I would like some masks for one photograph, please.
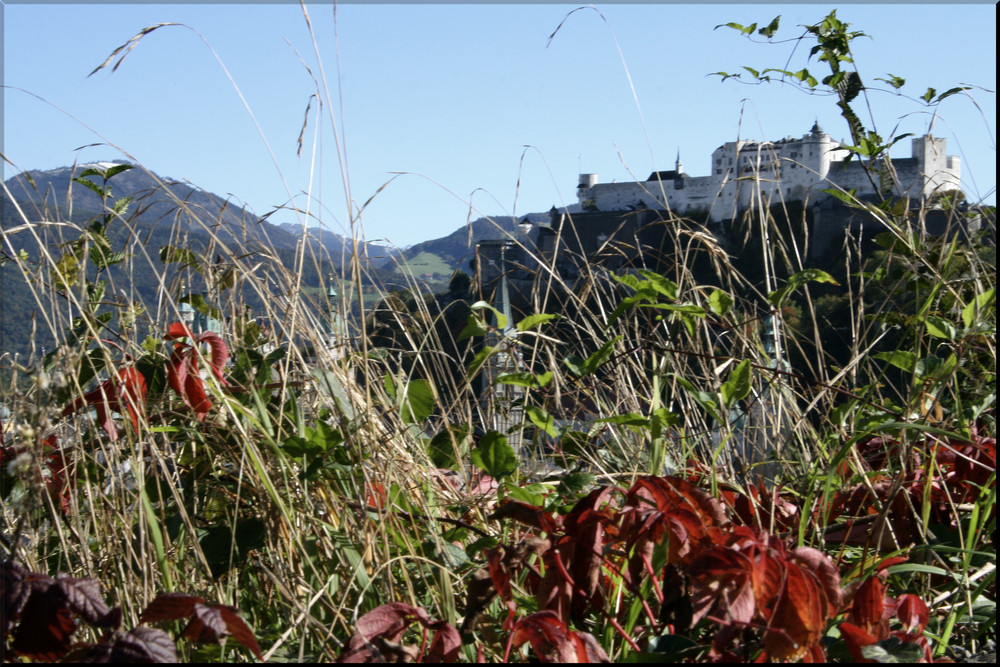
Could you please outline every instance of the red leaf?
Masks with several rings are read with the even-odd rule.
[[[692,623],[697,623],[714,608],[718,609],[724,620],[745,624],[753,620],[757,607],[754,592],[752,572],[753,564],[746,555],[733,549],[719,547],[701,552],[688,571],[692,584],[691,602],[693,609]]]
[[[908,634],[922,633],[929,621],[929,610],[925,602],[918,596],[911,594],[901,594],[897,600],[896,615],[902,623],[904,632]]]
[[[95,390],[88,392],[65,407],[62,414],[69,415],[88,405],[94,407],[97,413],[98,421],[112,441],[117,441],[118,433],[111,416],[112,411],[129,417],[134,428],[138,428],[138,412],[144,410],[148,389],[144,376],[134,366],[120,370],[116,376],[105,381]]]
[[[542,508],[520,501],[508,499],[491,515],[491,519],[511,518],[522,524],[550,534],[557,532],[562,528],[562,518]]]
[[[21,622],[15,630],[11,647],[15,653],[35,661],[53,662],[61,660],[70,647],[72,635],[77,628],[71,611],[66,606],[62,595],[52,582],[46,585],[37,579],[38,584],[47,586],[43,589],[34,587],[28,600],[21,611]]]
[[[147,607],[140,616],[139,623],[187,619],[194,615],[196,604],[204,603],[204,598],[180,593],[167,593],[158,595]]]
[[[793,559],[803,564],[813,572],[823,589],[827,603],[826,615],[831,618],[838,613],[843,603],[843,596],[839,571],[827,555],[817,549],[809,547],[800,547],[791,552]]]
[[[225,624],[228,634],[235,640],[251,651],[260,660],[264,659],[255,636],[253,632],[239,614],[239,610],[233,607],[224,605],[214,605],[215,608],[219,610],[221,617]]]
[[[100,584],[96,579],[88,578],[75,578],[57,574],[56,583],[56,588],[64,598],[69,610],[79,615],[90,624],[103,628],[116,629],[120,621],[121,609],[112,610],[108,608],[100,592]]]
[[[115,641],[111,649],[110,661],[114,662],[137,663],[141,662],[158,663],[178,663],[178,658],[174,642],[170,635],[163,631],[155,628],[138,627],[123,635]]]
[[[824,613],[826,604],[821,589],[812,572],[791,564],[786,568],[786,577],[784,589],[771,617],[768,629],[764,636],[764,645],[769,658],[780,660],[797,660],[803,657],[811,648],[819,642],[825,627],[826,617]]]
[[[218,606],[195,603],[193,617],[182,633],[182,637],[198,642],[219,642],[229,634],[226,622],[222,615],[222,611]]]
[[[610,659],[591,634],[583,632],[570,631],[571,638],[576,646],[577,658],[577,662],[582,663],[609,663]]]
[[[165,340],[175,340],[179,338],[194,338],[193,334],[187,326],[179,322],[176,322],[169,325],[168,329],[168,333],[164,336]]]
[[[435,633],[424,662],[447,663],[455,662],[458,658],[461,646],[461,638],[457,630],[446,621],[442,620],[435,623],[427,624],[427,628]]]
[[[851,622],[875,637],[877,641],[888,637],[888,619],[886,619],[885,586],[878,577],[872,576],[862,583],[855,594],[849,617]]]
[[[33,573],[11,560],[5,560],[0,578],[0,630],[5,638],[13,624],[20,616],[21,612],[28,601],[33,589]],[[43,575],[48,581],[42,585],[46,588],[53,580],[49,577]]]
[[[205,332],[196,337],[196,343],[207,343],[210,348],[210,367],[216,377],[223,386],[228,385],[223,377],[223,370],[228,359],[229,355],[228,349],[222,338],[216,334],[211,332]]]
[[[397,643],[409,625],[415,620],[422,611],[410,605],[399,602],[394,602],[383,605],[360,617],[357,622],[356,633],[369,640],[376,636],[380,636]]]
[[[522,618],[514,626],[512,633],[511,644],[512,648],[517,649],[526,642],[530,644],[535,653],[542,662],[576,662],[578,653],[576,645],[571,640],[566,626],[553,611],[541,611]]]
[[[841,635],[844,639],[851,654],[854,660],[859,663],[866,663],[872,661],[865,658],[861,650],[863,647],[877,643],[877,639],[865,630],[849,622],[842,622],[839,627]]]
[[[417,657],[418,648],[400,645],[400,641],[409,626],[415,621],[434,633],[425,661],[438,662],[455,662],[462,642],[457,630],[445,621],[431,622],[425,610],[401,602],[394,602],[380,606],[358,619],[356,631],[342,655],[338,658],[338,662],[409,662]]]

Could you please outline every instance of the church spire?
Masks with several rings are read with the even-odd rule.
[[[679,148],[678,147],[675,165],[675,170],[678,176],[683,172],[682,162],[680,156]]]

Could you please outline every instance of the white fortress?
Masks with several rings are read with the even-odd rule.
[[[798,139],[788,138],[773,142],[736,141],[723,144],[712,153],[712,174],[695,178],[683,172],[679,154],[673,171],[654,172],[643,182],[599,183],[596,174],[581,174],[578,189],[579,202],[585,211],[620,211],[642,208],[671,211],[681,215],[707,211],[709,221],[716,222],[735,218],[738,211],[790,201],[817,203],[830,197],[822,190],[832,188],[855,191],[859,198],[875,196],[878,189],[887,194],[921,200],[942,192],[961,189],[960,158],[946,155],[946,140],[928,135],[912,139],[911,157],[891,159],[894,175],[892,182],[872,183],[857,157],[847,162],[848,152],[816,123],[809,133]]]

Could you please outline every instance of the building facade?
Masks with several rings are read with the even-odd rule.
[[[847,160],[850,153],[834,140],[816,122],[808,134],[796,139],[790,137],[772,142],[738,141],[725,143],[712,153],[712,174],[694,177],[684,173],[679,155],[674,170],[655,172],[644,182],[599,183],[596,174],[580,174],[577,198],[585,211],[619,211],[640,209],[667,210],[680,215],[707,213],[710,223],[735,218],[738,211],[792,201],[818,203],[831,196],[822,191],[831,187],[854,191],[860,199],[881,194],[918,200],[961,188],[960,158],[946,155],[946,140],[928,135],[911,139],[911,158],[892,158],[889,180],[873,181],[857,157]]]

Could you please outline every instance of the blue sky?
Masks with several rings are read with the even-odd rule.
[[[948,153],[962,157],[964,187],[970,199],[995,203],[996,11],[994,4],[796,4],[774,5],[602,4],[567,15],[579,5],[341,4],[334,15],[331,4],[308,4],[318,55],[298,4],[47,4],[3,1],[4,155],[20,169],[47,169],[79,162],[133,158],[160,175],[185,180],[245,204],[259,215],[293,204],[310,217],[284,208],[271,221],[320,223],[342,234],[367,199],[358,230],[368,239],[387,239],[399,247],[441,236],[482,215],[524,214],[574,202],[578,172],[598,173],[602,182],[643,179],[654,169],[671,169],[678,150],[688,174],[708,174],[710,153],[725,141],[802,136],[816,120],[837,140],[849,134],[830,97],[811,96],[780,84],[749,86],[711,76],[712,72],[771,67],[824,71],[803,46],[755,44],[720,23],[764,24],[781,14],[781,37],[798,37],[801,24],[818,22],[836,5],[839,17],[871,36],[854,42],[857,65],[866,84],[890,73],[907,79],[905,90],[915,99],[931,85],[940,92],[961,83],[981,87],[951,98],[935,109],[889,93],[871,95],[874,126],[883,134],[932,131],[948,140]],[[163,22],[183,23],[191,28],[166,27],[145,35],[116,72],[89,73],[142,28]],[[312,94],[325,95],[321,70],[332,95],[321,108],[313,99],[300,157],[296,145]],[[338,143],[346,166],[349,197],[345,190]],[[908,156],[908,140],[895,154]]]

